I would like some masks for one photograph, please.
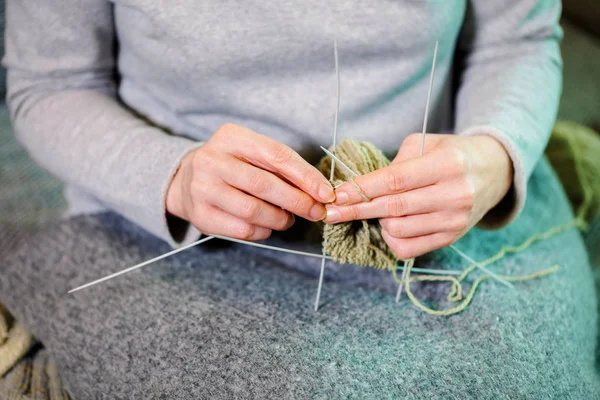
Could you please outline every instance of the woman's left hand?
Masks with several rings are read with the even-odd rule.
[[[351,182],[337,188],[335,203],[327,206],[327,223],[336,223],[354,220],[379,218],[384,239],[398,257],[405,260],[454,243],[481,220],[486,213],[499,203],[512,186],[512,161],[502,144],[490,136],[482,135],[465,137],[456,135],[430,134],[426,136],[424,156],[420,156],[421,134],[412,134],[403,142],[398,154],[389,166],[354,179],[371,202],[366,202]]]

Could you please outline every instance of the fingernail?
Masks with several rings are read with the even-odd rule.
[[[313,205],[309,212],[309,214],[313,220],[318,221],[325,219],[326,215],[326,211],[322,204],[316,204],[314,205]]]
[[[329,203],[334,201],[336,197],[333,189],[331,185],[323,183],[319,187],[318,194],[320,198],[323,202]]]
[[[288,222],[288,225],[286,229],[288,229],[292,226],[294,225],[295,221],[295,216],[294,214],[290,214],[290,218]]]
[[[334,208],[327,208],[327,212],[326,219],[328,223],[335,223],[340,220],[341,216],[341,215],[340,211]]]
[[[335,203],[338,205],[343,205],[349,202],[349,196],[347,192],[341,191],[343,192],[337,192],[336,194],[336,198]]]

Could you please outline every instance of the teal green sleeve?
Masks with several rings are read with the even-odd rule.
[[[556,117],[562,82],[562,63],[559,46],[563,34],[559,24],[561,5],[559,0],[516,0],[504,1],[472,0],[468,7],[459,44],[459,52],[464,52],[464,62],[456,105],[456,133],[464,135],[489,134],[502,143],[512,159],[514,169],[513,188],[504,200],[481,221],[480,226],[486,228],[499,228],[511,222],[521,211],[525,202],[527,181],[543,153]]]

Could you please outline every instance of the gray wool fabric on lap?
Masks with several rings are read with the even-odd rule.
[[[346,265],[328,264],[320,311],[312,312],[320,261],[214,240],[132,273],[67,296],[71,288],[169,251],[169,246],[111,212],[67,220],[22,240],[11,251],[2,246],[10,232],[2,228],[0,236],[1,258],[0,300],[41,339],[59,366],[59,372],[74,398],[469,398],[594,398],[600,393],[594,368],[596,341],[596,304],[591,272],[579,232],[572,230],[489,267],[506,274],[525,274],[559,263],[562,269],[550,277],[516,284],[513,291],[494,281],[484,282],[467,311],[449,318],[430,316],[415,308],[405,296],[399,305],[394,302],[395,285],[389,273]],[[494,254],[502,244],[517,244],[531,234],[573,218],[561,188],[547,164],[543,161],[534,172],[524,213],[513,225],[496,232],[473,230],[456,245],[478,260]],[[437,284],[414,285],[414,293],[430,305],[445,308],[448,286]],[[424,259],[420,266],[462,268],[467,265],[444,249]],[[318,245],[292,243],[276,238],[274,244],[319,252]]]

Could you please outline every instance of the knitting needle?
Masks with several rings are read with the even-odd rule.
[[[356,177],[360,175],[351,169],[345,164],[337,157],[331,152],[321,145],[320,147],[326,154],[332,158],[332,163],[337,162],[341,166],[349,173],[354,177]]]
[[[334,260],[331,256],[321,255],[321,254],[299,251],[290,249],[286,249],[268,245],[238,239],[217,235],[213,235],[214,237],[225,240],[238,243],[256,247],[282,252],[299,255],[318,258]]]
[[[334,125],[332,147],[335,151],[337,139],[338,121],[340,103],[340,80],[339,67],[337,43],[336,37],[334,40],[334,56],[336,80],[336,104],[334,121]],[[314,311],[318,311],[324,276],[326,258],[322,258],[316,298],[315,300]],[[330,181],[332,182],[334,177],[335,163],[334,158],[332,157],[330,177]],[[325,251],[323,247],[323,255],[325,255]]]
[[[436,63],[438,48],[438,41],[436,41],[434,51],[430,76],[428,91],[426,100],[426,104],[422,132],[422,137],[420,155],[423,155],[424,151],[425,140],[426,130],[428,119],[430,100],[434,79],[434,75]]]
[[[493,278],[510,288],[514,288],[514,285],[507,281],[503,279],[499,276],[488,269],[484,267],[479,263],[463,252],[453,245],[448,246],[459,254],[459,255],[475,265],[475,266],[488,274]]]
[[[438,48],[439,41],[436,41],[435,44],[430,76],[425,109],[422,131],[422,136],[420,154],[422,156],[424,152],[425,140],[427,127],[429,108],[431,94],[434,80],[434,76],[436,64]],[[396,303],[398,303],[402,294],[403,284],[400,282],[396,296]],[[401,282],[404,282],[405,277],[406,273],[406,269],[404,269],[401,278]]]
[[[321,258],[327,260],[333,260],[335,261],[333,257],[316,253],[313,253],[300,251],[272,246],[254,242],[217,235],[212,235],[213,237],[228,241],[265,249],[281,252],[316,258]],[[413,271],[426,274],[437,275],[460,275],[463,271],[453,270],[442,270],[423,268],[412,268]],[[406,266],[398,266],[395,268],[403,270]]]
[[[334,121],[334,128],[333,135],[332,148],[335,150],[337,142],[338,120],[340,104],[340,86],[339,67],[338,56],[337,41],[334,37],[334,59],[335,63],[336,85],[336,105]],[[332,183],[334,176],[335,162],[332,160],[330,175],[330,180]]]
[[[311,257],[334,260],[332,257],[324,255],[281,248],[242,240],[218,235],[212,235],[195,242],[159,256],[105,277],[85,284],[68,291],[69,294],[108,280],[148,265],[155,262],[215,238],[271,250]],[[413,271],[433,275],[439,274],[460,275],[462,271],[448,270],[442,270],[413,268]],[[397,269],[402,269],[405,267],[397,267]]]
[[[404,264],[402,268],[403,272],[401,279],[401,282],[399,283],[399,287],[401,287],[403,286],[405,274],[404,271],[406,271],[407,267],[409,263],[414,263],[414,258],[409,260],[404,260]],[[401,294],[401,290],[398,290],[396,296],[395,302],[398,303],[400,299]]]
[[[213,237],[229,241],[251,246],[282,252],[316,258],[321,258],[327,260],[335,260],[331,256],[288,249],[242,240],[218,235],[212,235]],[[413,271],[426,274],[437,275],[460,275],[463,271],[453,270],[442,270],[423,268],[412,268]],[[396,266],[396,268],[402,270],[406,267],[406,262],[404,266]]]
[[[214,238],[214,236],[209,236],[202,239],[159,256],[141,263],[104,277],[77,287],[68,291],[68,294],[70,294],[83,289],[108,280],[143,267],[155,262],[200,244],[205,242]]]

